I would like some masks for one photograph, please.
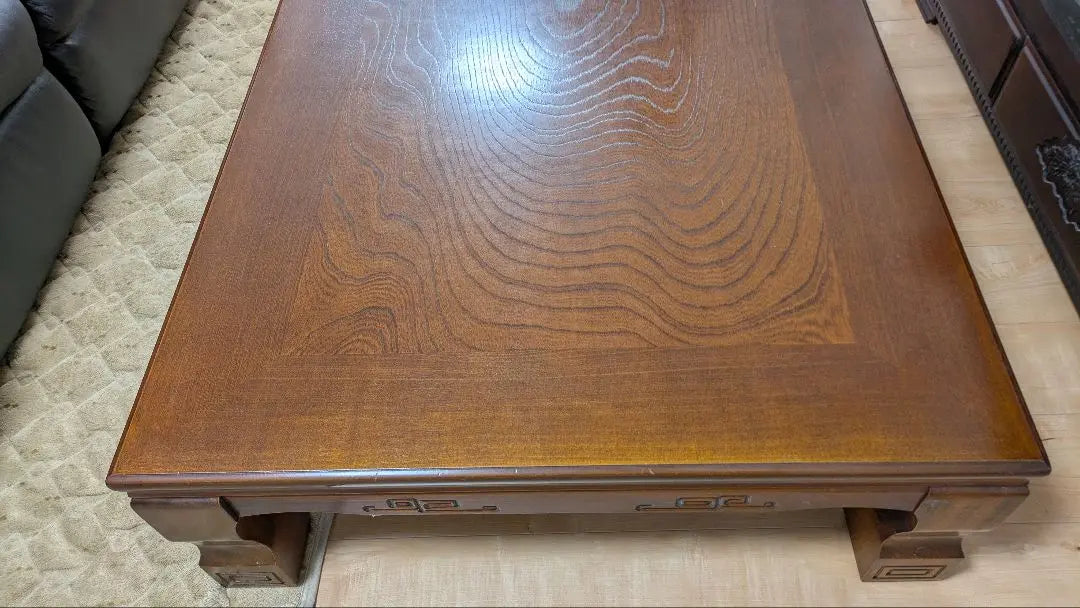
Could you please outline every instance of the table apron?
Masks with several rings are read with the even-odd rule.
[[[929,490],[928,486],[892,486],[825,488],[787,488],[750,486],[651,490],[455,492],[449,493],[318,494],[263,496],[227,495],[223,497],[239,516],[287,512],[328,512],[376,516],[397,515],[495,513],[510,514],[678,512],[703,511],[787,511],[826,508],[856,507],[913,511]]]

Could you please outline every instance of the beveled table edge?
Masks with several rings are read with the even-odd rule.
[[[828,484],[866,483],[876,481],[940,481],[1030,478],[1050,474],[1051,468],[1047,460],[1010,460],[1006,461],[896,462],[775,463],[657,465],[548,466],[534,467],[487,467],[438,469],[325,470],[123,474],[110,471],[105,484],[113,490],[132,492],[152,491],[187,492],[241,490],[265,492],[333,489],[347,491],[495,488],[508,490],[590,488],[602,489],[623,486],[650,486],[729,483]]]

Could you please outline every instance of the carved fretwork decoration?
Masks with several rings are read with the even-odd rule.
[[[1080,233],[1080,145],[1074,141],[1069,141],[1063,138],[1053,138],[1037,146],[1036,152],[1043,171],[1043,180],[1051,186],[1052,191],[1056,198],[1062,215],[1062,220],[1074,230]]]
[[[701,511],[708,511],[729,508],[773,508],[776,504],[771,501],[766,501],[759,504],[752,504],[750,495],[726,495],[713,497],[680,497],[675,499],[673,506],[663,506],[644,504],[635,506],[635,511],[686,511],[690,510]]]
[[[255,587],[278,586],[286,586],[285,582],[273,572],[218,572],[213,575],[223,587]]]
[[[881,567],[873,576],[873,580],[936,580],[946,569],[947,565],[917,565],[907,566],[894,565]]]
[[[452,512],[456,513],[477,512],[493,512],[499,509],[495,506],[488,505],[476,508],[461,508],[457,500],[447,499],[425,499],[403,498],[401,499],[388,499],[385,507],[373,505],[364,506],[362,510],[366,513],[393,512],[415,512],[419,513],[438,512]]]

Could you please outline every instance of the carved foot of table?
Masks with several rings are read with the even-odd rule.
[[[132,500],[132,508],[168,540],[192,542],[200,549],[200,566],[224,587],[261,586],[296,586],[299,582],[299,575],[311,517],[306,513],[282,513],[237,517],[220,498],[171,499],[142,498]]]
[[[964,557],[961,545],[962,537],[965,533],[989,530],[1004,520],[1028,494],[1026,487],[990,488],[932,489],[914,512],[858,508],[844,509],[861,579],[867,581],[939,580],[955,571]]]

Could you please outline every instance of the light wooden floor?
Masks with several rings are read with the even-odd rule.
[[[778,604],[939,605],[1080,605],[1080,322],[968,91],[961,74],[936,27],[923,24],[912,0],[871,0],[873,16],[974,271],[1055,470],[1050,477],[1031,482],[1031,496],[1002,528],[966,539],[967,569],[944,582],[859,583],[849,542],[839,511],[791,514],[787,517],[718,522],[732,530],[607,532],[609,524],[590,518],[510,517],[471,525],[472,536],[432,538],[431,522],[340,517],[328,547],[318,599],[319,605],[566,605],[774,605]],[[665,521],[654,527],[689,528],[688,521]],[[596,533],[527,535],[527,531]]]

